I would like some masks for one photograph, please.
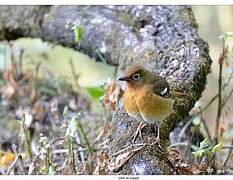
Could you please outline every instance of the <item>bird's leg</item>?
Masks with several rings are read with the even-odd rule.
[[[160,141],[160,136],[159,138],[160,134],[160,125],[159,124],[157,125],[155,124],[154,126],[156,131],[157,128],[157,134],[156,141],[151,144],[151,146],[156,145],[154,144],[158,144],[158,147],[161,148]]]
[[[146,127],[146,124],[143,124],[143,122],[140,122],[139,126],[137,128],[136,132],[132,135],[130,139],[133,138],[132,142],[134,143],[138,135],[142,140],[142,132],[141,134],[142,129]]]

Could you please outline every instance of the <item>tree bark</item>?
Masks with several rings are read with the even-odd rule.
[[[118,66],[123,70],[131,64],[140,63],[153,72],[166,78],[173,90],[178,91],[187,95],[174,97],[176,113],[172,115],[163,122],[160,134],[161,144],[165,150],[169,142],[169,134],[186,115],[200,97],[206,83],[206,77],[210,70],[211,61],[207,43],[200,38],[197,31],[197,26],[191,8],[186,6],[0,6],[0,22],[2,30],[6,39],[15,39],[21,37],[38,37],[46,41],[63,45],[83,52],[96,60],[100,59],[100,55],[105,59],[107,63]],[[163,153],[165,151],[155,147],[146,147],[129,159],[129,161],[116,172],[108,172],[111,174],[169,174],[171,173],[167,160],[167,155]],[[128,117],[121,102],[112,119],[112,132],[110,135],[110,155],[122,149],[126,146],[132,145],[129,139],[138,124],[133,118]],[[69,24],[75,24],[84,28],[84,36],[80,45],[75,42],[74,32],[68,28]],[[137,143],[154,138],[156,133],[152,127],[147,127],[143,132],[143,140],[136,140]]]

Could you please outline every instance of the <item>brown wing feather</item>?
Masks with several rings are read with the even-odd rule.
[[[154,93],[164,98],[169,98],[171,96],[170,91],[170,87],[167,81],[161,77],[158,78],[160,79],[157,79],[154,83],[153,87]]]

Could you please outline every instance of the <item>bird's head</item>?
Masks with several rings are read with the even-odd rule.
[[[144,85],[150,78],[151,73],[142,66],[140,65],[135,64],[137,65],[133,65],[127,68],[125,75],[125,76],[118,79],[120,81],[126,81],[128,86],[131,86],[136,87],[134,86],[140,87]]]

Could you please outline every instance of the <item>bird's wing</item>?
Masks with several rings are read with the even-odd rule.
[[[170,87],[166,80],[161,78],[160,80],[155,81],[153,85],[153,89],[154,93],[164,98],[169,98],[171,95],[170,91]]]

